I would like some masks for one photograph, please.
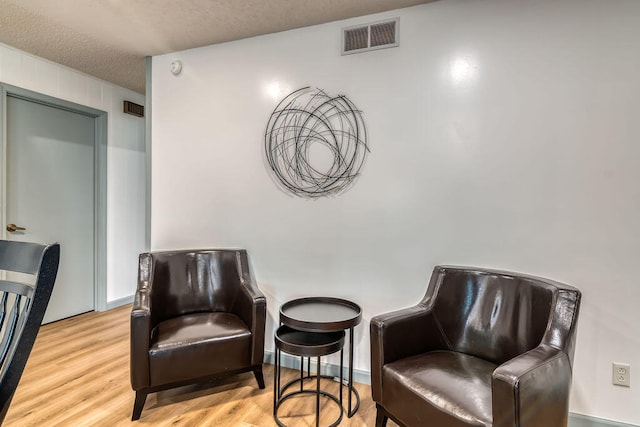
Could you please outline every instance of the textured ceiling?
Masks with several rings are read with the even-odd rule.
[[[145,57],[323,23],[425,3],[434,0],[81,0],[0,0],[0,42],[128,88],[141,93],[145,91]]]

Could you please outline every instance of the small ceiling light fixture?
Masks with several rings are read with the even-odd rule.
[[[171,64],[170,70],[171,72],[174,76],[178,76],[181,73],[182,69],[182,62],[179,60],[174,60]]]

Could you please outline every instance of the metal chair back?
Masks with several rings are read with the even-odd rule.
[[[14,276],[25,277],[26,282],[30,275],[34,282],[28,283],[11,280],[0,280],[0,425],[5,417],[33,346],[52,292],[59,265],[60,248],[59,244],[43,245],[31,243],[0,240],[0,269],[3,279],[8,275],[4,272],[24,273],[21,275],[10,275],[12,280]]]

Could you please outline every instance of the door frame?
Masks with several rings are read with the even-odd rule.
[[[103,311],[107,310],[107,289],[106,285],[107,259],[107,122],[108,116],[107,112],[14,86],[0,82],[0,140],[1,145],[0,156],[0,200],[2,204],[0,211],[0,238],[7,239],[7,232],[4,226],[6,219],[7,185],[6,181],[7,125],[7,97],[9,96],[84,115],[93,118],[95,122],[94,149],[94,311]]]

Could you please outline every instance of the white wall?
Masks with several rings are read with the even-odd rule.
[[[107,302],[130,296],[136,291],[137,255],[145,249],[145,155],[144,120],[123,113],[123,99],[144,104],[145,96],[5,45],[0,44],[0,82],[37,92],[108,112],[107,184]]]
[[[364,320],[357,332],[356,369],[369,370],[368,322],[373,315],[413,304],[422,297],[433,265],[441,263],[492,267],[540,275],[573,284],[583,291],[571,408],[575,412],[640,424],[638,379],[632,379],[632,389],[611,386],[611,363],[619,360],[640,368],[640,340],[638,266],[640,255],[640,143],[640,2],[592,0],[482,0],[446,0],[412,8],[162,56],[153,58],[152,249],[203,247],[247,247],[260,286],[268,296],[270,334],[281,303],[305,295],[331,295],[353,299],[363,307]],[[361,177],[348,193],[332,198],[310,201],[288,196],[274,185],[263,160],[263,136],[270,113],[284,94],[308,84],[348,96],[364,112],[372,151]],[[340,57],[341,27],[400,16],[400,48]],[[183,73],[176,78],[168,72],[173,59],[183,61]],[[268,94],[278,85],[282,90],[276,98]]]

